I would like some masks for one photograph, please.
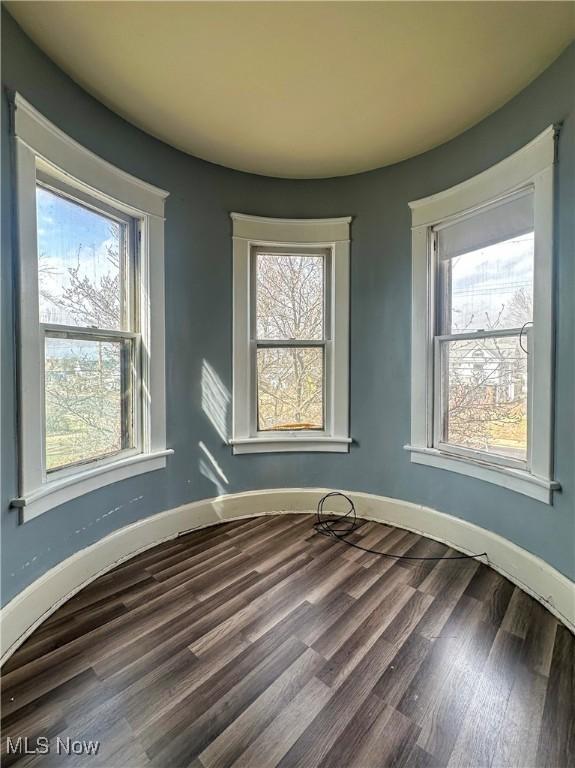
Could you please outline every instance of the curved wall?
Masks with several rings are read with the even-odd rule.
[[[166,208],[166,253],[167,419],[168,445],[175,450],[167,469],[109,486],[21,525],[8,501],[17,494],[15,350],[13,336],[14,295],[13,212],[11,189],[9,118],[5,95],[2,102],[2,522],[3,604],[59,561],[133,521],[191,501],[249,489],[299,487],[340,487],[393,497],[429,506],[489,529],[544,559],[571,579],[575,576],[574,318],[575,92],[575,44],[522,93],[482,123],[442,147],[394,166],[352,177],[309,181],[269,179],[228,170],[187,156],[137,130],[87,95],[35,47],[5,12],[2,17],[2,74],[5,87],[18,91],[53,122],[85,146],[120,167],[170,192]],[[520,147],[552,122],[564,121],[560,138],[557,189],[557,289],[556,476],[564,488],[551,507],[487,483],[412,463],[403,448],[410,434],[410,214],[407,202],[443,189],[481,171]],[[222,424],[229,425],[231,374],[231,230],[229,211],[282,217],[354,216],[352,233],[351,356],[351,430],[355,442],[349,454],[280,454],[232,456],[222,437]],[[215,470],[204,448],[212,455],[221,472]]]

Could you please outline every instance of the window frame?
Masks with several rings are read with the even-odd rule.
[[[234,328],[232,437],[228,440],[234,454],[295,451],[348,452],[351,441],[349,433],[349,228],[351,217],[309,220],[275,219],[232,213],[233,231],[234,291],[233,314]],[[256,261],[258,252],[312,255],[324,258],[324,327],[322,340],[257,340],[256,333]],[[324,350],[324,425],[322,430],[259,430],[257,409],[257,349],[263,346],[286,348],[293,346],[314,347],[321,346]]]
[[[111,483],[166,466],[166,457],[173,452],[166,448],[165,412],[164,311],[164,206],[167,193],[122,171],[83,147],[46,119],[19,94],[15,94],[11,105],[14,142],[16,181],[17,246],[19,309],[17,321],[18,360],[19,496],[10,503],[20,510],[20,521],[25,522],[67,501]],[[40,322],[37,240],[37,184],[95,211],[127,223],[131,230],[133,256],[132,315],[129,330],[96,329]],[[71,333],[73,337],[130,338],[140,371],[133,399],[135,439],[134,447],[48,472],[45,465],[45,408],[44,363],[46,330],[49,335]]]
[[[250,365],[255,385],[251,388],[250,409],[250,435],[260,439],[279,434],[292,436],[294,434],[310,437],[326,437],[330,434],[327,428],[327,416],[329,409],[330,390],[331,332],[330,314],[331,276],[331,249],[293,246],[289,248],[272,246],[252,246],[250,250],[250,307],[254,308],[250,315]],[[296,340],[259,338],[257,332],[257,258],[260,253],[272,255],[299,256],[309,256],[323,259],[323,326],[321,339],[300,339]],[[323,403],[322,428],[309,430],[263,430],[259,428],[259,403],[257,387],[257,350],[266,348],[286,349],[291,348],[321,348],[323,352],[322,366],[323,372]]]
[[[550,126],[526,146],[478,175],[442,192],[409,203],[412,216],[412,276],[411,441],[406,447],[413,462],[466,475],[499,485],[549,504],[560,485],[553,477],[553,401],[554,379],[553,274],[553,187],[557,126]],[[475,214],[527,189],[533,189],[535,245],[533,299],[533,325],[522,333],[528,344],[528,454],[526,462],[518,462],[471,449],[454,446],[437,439],[438,431],[439,399],[441,395],[438,354],[440,296],[435,230],[446,223]]]

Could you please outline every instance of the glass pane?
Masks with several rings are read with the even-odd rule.
[[[259,348],[257,353],[258,430],[323,430],[323,348],[298,347],[297,348]]]
[[[130,342],[69,339],[47,337],[45,344],[46,469],[51,470],[116,452],[127,445],[122,446],[122,432],[124,404],[129,408],[129,397],[123,398],[123,357],[126,357]]]
[[[441,273],[445,287],[442,293],[446,301],[443,333],[454,333],[468,331],[519,328],[532,319],[533,289],[534,233],[527,234],[443,261],[441,265]]]
[[[126,237],[126,226],[81,205],[37,186],[37,219],[40,322],[112,329],[120,329],[122,325],[121,257]]]
[[[527,356],[520,346],[518,336],[491,338],[443,342],[441,360],[444,388],[444,418],[443,429],[444,441],[451,444],[522,460],[526,460],[527,448]],[[523,334],[522,342],[525,349],[527,337]]]
[[[324,293],[324,260],[323,256],[297,255],[285,255],[258,253],[256,261],[257,267],[256,289],[257,299],[257,337],[261,339],[290,340],[318,340],[323,338]]]

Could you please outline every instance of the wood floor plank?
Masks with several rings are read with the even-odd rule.
[[[420,539],[413,534],[409,534],[407,531],[387,526],[382,527],[382,534],[376,540],[373,547],[370,548],[379,552],[390,553],[405,553],[395,548],[407,538],[407,539],[413,542]],[[374,553],[362,553],[359,549],[360,555],[358,559],[360,564],[369,567],[381,561],[381,556]],[[392,557],[389,562],[393,563],[394,561]],[[359,541],[359,542],[363,547],[363,541]]]
[[[521,653],[521,660],[531,672],[549,677],[556,634],[558,624],[556,619],[539,603],[532,601],[530,607],[530,617]]]
[[[537,755],[537,764],[549,768],[556,766],[571,766],[575,764],[575,638],[564,626],[558,625],[556,633],[548,686],[546,696]]]
[[[151,734],[147,732],[142,739],[153,765],[164,766],[171,764],[186,764],[201,753],[215,739],[264,691],[301,655],[309,649],[296,638],[289,637],[284,643],[276,647],[273,652],[245,674],[241,675],[240,680],[193,720],[190,725],[182,725],[181,720],[176,728],[158,731],[154,729]]]
[[[436,768],[439,764],[435,758],[424,750],[419,747],[416,742],[407,756],[404,768]]]
[[[389,718],[390,708],[375,695],[369,695],[343,730],[319,764],[323,768],[338,768],[342,766],[367,765],[365,757],[360,762],[358,758],[378,721],[381,715],[385,713]],[[378,757],[378,765],[382,764]]]
[[[178,558],[177,562],[164,568],[161,562],[157,563],[154,569],[148,568],[147,571],[151,572],[151,577],[164,586],[164,590],[168,591],[171,586],[176,586],[183,581],[187,581],[235,557],[239,557],[242,553],[241,549],[233,544],[227,537],[222,543],[205,552],[200,551],[185,557]]]
[[[263,591],[245,604],[237,611],[231,612],[227,610],[224,620],[210,620],[209,614],[204,623],[198,622],[197,638],[192,641],[190,646],[193,651],[199,655],[206,653],[217,643],[225,637],[231,637],[257,619],[270,608],[275,613],[275,607],[279,604],[284,615],[305,601],[306,594],[301,590],[289,589],[289,594],[286,595],[284,580],[277,581],[278,570],[273,575],[275,584],[270,580],[268,589]],[[294,560],[287,564],[289,571],[288,576],[295,569],[301,574],[309,562],[304,565],[305,556]]]
[[[23,665],[28,664],[50,652],[79,638],[84,637],[87,632],[104,627],[108,623],[126,614],[127,610],[123,603],[110,602],[108,606],[102,606],[91,611],[79,618],[75,616],[62,624],[54,626],[30,643],[26,653],[22,655]]]
[[[409,599],[385,629],[382,636],[387,640],[398,650],[405,640],[410,636],[430,607],[434,598],[431,596],[417,591],[413,591],[410,578],[407,585],[410,588]]]
[[[296,695],[322,665],[324,661],[313,649],[307,649],[249,706],[217,737],[206,747],[199,757],[206,768],[226,768],[233,763]]]
[[[397,706],[399,711],[419,724],[423,721],[429,708],[435,700],[437,693],[459,656],[464,655],[474,631],[479,615],[481,604],[472,598],[462,595],[438,637],[433,638],[431,649],[416,673]]]
[[[397,566],[397,560],[390,558],[373,556],[377,558],[374,562],[356,573],[345,585],[344,589],[351,596],[358,599],[383,575]],[[411,548],[418,537],[414,534],[403,531],[401,531],[396,543],[390,549],[397,555],[403,554]],[[404,575],[403,578],[406,582],[408,577]],[[361,559],[357,562],[362,565]]]
[[[242,680],[246,673],[264,661],[288,638],[298,639],[293,632],[305,619],[310,604],[305,603],[300,605],[287,617],[256,641],[249,643],[245,649],[236,654],[219,669],[214,669],[200,685],[185,686],[180,697],[173,695],[166,710],[160,709],[145,725],[146,732],[153,730],[161,733],[172,724],[176,727],[177,723],[190,718],[192,714],[202,714]],[[296,646],[306,649],[305,645],[298,640]],[[145,727],[136,725],[141,731]]]
[[[480,565],[476,560],[470,559],[459,560],[455,559],[440,560],[419,586],[420,591],[436,596],[440,594],[444,596],[449,595],[458,595],[462,594]],[[457,556],[458,552],[449,548],[445,554],[446,558]]]
[[[380,638],[364,657],[356,669],[356,673],[350,676],[330,699],[279,763],[280,768],[313,766],[317,766],[326,756],[347,725],[371,693],[377,680],[389,662],[388,654],[389,648],[388,644]]]
[[[528,670],[525,666],[521,665],[518,670],[508,702],[493,759],[490,768],[508,768],[512,766],[530,766],[535,764],[542,723],[547,685],[547,679]]]
[[[412,586],[417,587],[422,583],[433,569],[437,566],[440,561],[432,559],[428,560],[410,560],[407,559],[398,561],[398,566],[408,569],[411,573],[408,583]],[[447,555],[448,547],[440,542],[419,538],[404,554],[409,557],[435,558]]]
[[[504,630],[499,630],[482,673],[477,683],[476,689],[448,763],[448,767],[476,765],[490,765],[495,753],[513,684],[521,645],[518,638]]]
[[[250,643],[240,636],[224,642],[221,647],[215,647],[209,655],[197,659],[195,663],[191,664],[187,671],[179,676],[177,680],[169,689],[169,696],[164,706],[155,699],[153,706],[147,717],[143,713],[138,719],[134,710],[131,714],[131,720],[138,729],[143,729],[151,721],[160,717],[162,713],[174,707],[180,701],[185,698],[235,658],[250,647]],[[134,684],[140,687],[147,676],[140,678],[128,688],[129,692]],[[112,687],[116,681],[116,675],[107,680]],[[147,703],[147,697],[143,700]]]
[[[352,598],[344,592],[336,590],[314,605],[314,609],[304,627],[298,630],[296,634],[302,641],[311,646],[343,615],[347,612],[354,602]]]
[[[192,644],[192,650],[200,654],[208,650],[210,646],[227,634],[233,634],[251,622],[269,607],[281,603],[285,606],[283,597],[294,606],[304,601],[321,599],[321,595],[337,585],[338,581],[358,567],[353,563],[340,565],[339,550],[334,549],[306,562],[306,554],[298,556],[263,578],[260,582],[269,584],[269,588],[238,611],[230,614],[227,620],[216,625],[200,636],[197,642]],[[295,572],[293,578],[278,579],[278,575],[285,571],[288,576]],[[343,577],[340,568],[345,569]],[[271,584],[272,578],[277,583]]]
[[[413,722],[391,707],[386,707],[373,724],[359,748],[350,766],[357,768],[380,768],[380,766],[387,766],[395,768],[402,768],[406,763],[416,742],[419,729]]]
[[[465,644],[456,651],[455,657],[439,683],[433,699],[429,701],[425,713],[420,719],[421,730],[417,742],[422,749],[433,755],[438,764],[444,765],[448,762],[476,690],[480,681],[480,677],[496,634],[496,627],[489,622],[478,620],[473,631],[469,633]]]
[[[401,569],[393,569],[379,578],[355,603],[341,618],[325,631],[323,635],[315,642],[313,647],[327,659],[331,658],[356,629],[377,607],[386,595],[399,586],[405,586],[406,572]]]
[[[127,638],[123,643],[111,643],[111,652],[114,656],[112,669],[118,669],[118,665],[123,666],[128,658],[141,654],[144,648],[148,650],[160,644],[175,643],[189,645],[208,632],[214,630],[231,617],[236,616],[259,596],[267,594],[276,586],[290,576],[292,572],[299,570],[302,561],[296,559],[263,578],[259,578],[257,574],[249,574],[218,593],[203,603],[163,621],[155,621],[144,627],[143,636]],[[102,675],[102,667],[111,654],[98,654],[95,659],[97,672]]]
[[[388,551],[394,540],[394,536],[398,537],[398,530],[386,525],[378,524],[377,528],[379,532],[378,538],[374,538],[373,543],[369,548],[374,551],[373,553],[364,552],[359,554],[358,562],[363,566],[368,567],[377,562],[380,556],[374,553],[375,552],[384,552]],[[365,546],[364,541],[361,541],[362,546]],[[407,532],[401,531],[402,534]]]
[[[275,766],[296,742],[310,722],[321,710],[335,692],[316,678],[312,678],[306,686],[296,695],[270,724],[232,764],[232,768],[254,768],[254,766]]]
[[[360,545],[367,549],[371,548],[374,549],[376,544],[382,539],[382,531],[380,525],[369,520],[361,529],[361,537],[359,540]],[[365,553],[360,549],[349,547],[342,555],[343,558],[351,561],[359,560]]]
[[[380,698],[391,706],[396,707],[405,694],[413,679],[426,659],[433,645],[431,641],[414,632],[406,640],[392,658],[389,665],[382,674],[373,690]]]
[[[472,576],[464,593],[482,602],[484,606],[482,618],[499,627],[505,616],[510,601],[515,588],[508,580],[482,563]]]
[[[325,683],[331,687],[338,686],[344,679],[350,675],[366,653],[384,632],[401,609],[408,602],[414,591],[410,586],[399,584],[386,594],[370,614],[354,631],[331,657],[318,676]]]

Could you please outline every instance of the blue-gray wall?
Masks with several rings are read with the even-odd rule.
[[[347,178],[307,181],[269,179],[228,170],[187,156],[139,131],[87,95],[35,47],[6,13],[2,16],[2,76],[5,87],[16,90],[73,138],[119,167],[168,191],[166,236],[167,425],[169,446],[175,450],[167,469],[113,485],[51,511],[24,525],[18,525],[16,511],[9,508],[9,500],[17,494],[15,354],[13,330],[14,296],[13,203],[7,111],[4,96],[2,122],[2,474],[1,496],[3,603],[59,561],[123,525],[177,505],[220,493],[270,487],[323,486],[362,490],[425,504],[493,530],[543,558],[568,576],[575,577],[574,323],[575,91],[575,44],[527,89],[479,125],[437,149],[391,167]],[[552,122],[564,121],[559,148],[557,227],[557,298],[556,475],[563,487],[551,507],[483,482],[411,463],[402,447],[410,436],[410,214],[407,202],[465,180],[519,148]],[[351,430],[355,441],[350,454],[290,454],[233,456],[202,407],[202,369],[229,393],[231,385],[232,271],[230,210],[280,217],[311,217],[353,215],[351,322]],[[211,472],[199,442],[205,443],[228,479],[227,485]]]

